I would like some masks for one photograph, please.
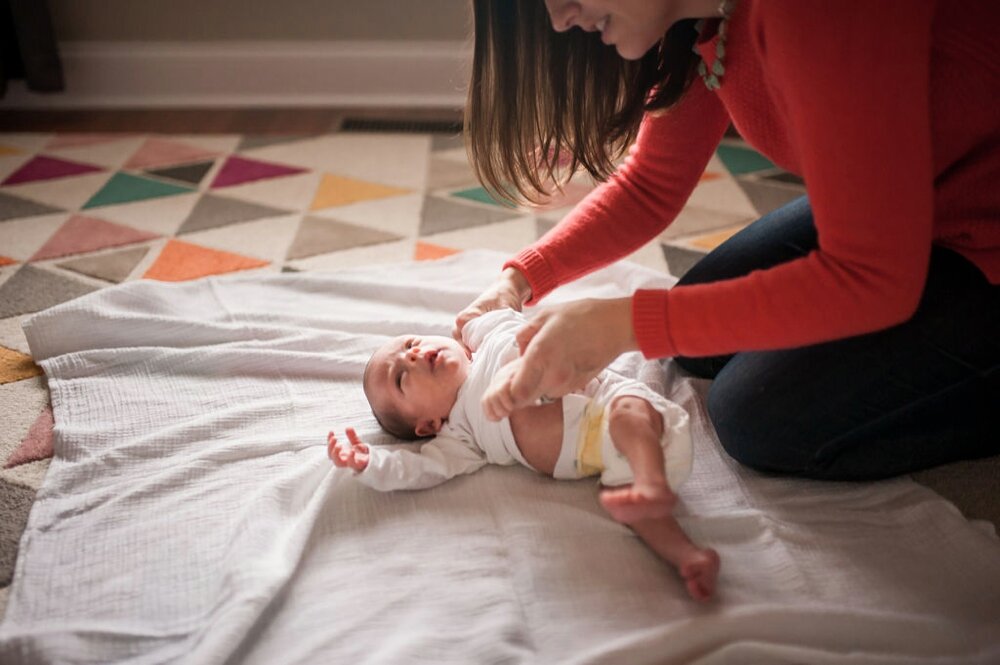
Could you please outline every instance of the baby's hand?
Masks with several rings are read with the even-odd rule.
[[[353,428],[346,428],[348,442],[338,441],[332,430],[328,435],[328,456],[337,467],[354,469],[357,473],[365,470],[369,462],[369,447],[360,440]]]

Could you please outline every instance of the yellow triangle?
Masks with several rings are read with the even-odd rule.
[[[42,370],[33,361],[31,357],[15,350],[0,346],[0,384],[4,384],[21,380],[42,374]]]
[[[1,144],[0,145],[0,156],[14,155],[23,153],[23,150],[13,147]]]
[[[363,201],[402,195],[410,192],[410,190],[382,185],[329,174],[325,174],[318,188],[310,209],[315,210],[354,203]]]

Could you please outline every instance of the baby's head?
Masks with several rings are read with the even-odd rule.
[[[459,390],[466,378],[472,355],[459,343],[450,337],[405,335],[391,340],[373,353],[364,372],[363,387],[376,419],[385,430],[399,438],[412,439],[435,435],[446,420],[457,398]]]

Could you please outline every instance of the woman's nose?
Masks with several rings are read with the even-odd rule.
[[[576,20],[580,16],[582,9],[579,3],[574,1],[567,2],[564,0],[547,0],[546,4],[548,9],[553,28],[557,32],[564,32],[574,27]]]

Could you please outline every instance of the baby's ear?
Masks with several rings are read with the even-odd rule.
[[[441,430],[441,425],[445,423],[439,418],[435,418],[434,420],[422,420],[418,422],[415,431],[418,436],[433,436]]]
[[[443,419],[426,419],[418,422],[414,432],[421,437],[426,437],[436,435],[443,425]]]

